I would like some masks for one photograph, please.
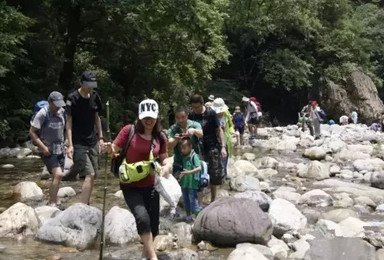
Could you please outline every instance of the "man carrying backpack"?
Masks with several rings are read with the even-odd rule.
[[[101,121],[99,115],[102,109],[102,105],[100,97],[94,89],[97,88],[97,80],[95,75],[91,72],[84,72],[81,77],[80,82],[80,88],[69,94],[67,101],[66,114],[67,112],[67,124],[66,128],[68,145],[67,154],[69,158],[73,157],[74,163],[74,167],[81,177],[85,177],[82,190],[81,202],[88,205],[93,188],[94,180],[97,175],[98,165],[98,159],[99,149],[97,144],[103,145],[103,135]]]
[[[55,206],[59,206],[57,200],[57,194],[63,174],[65,157],[64,152],[64,129],[65,125],[64,108],[65,104],[62,94],[56,91],[50,93],[48,100],[48,105],[40,109],[32,119],[30,130],[30,135],[33,143],[38,146],[42,159],[48,170],[53,175],[53,179],[49,194],[49,205]]]

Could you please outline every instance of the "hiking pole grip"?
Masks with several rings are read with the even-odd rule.
[[[103,198],[102,215],[102,219],[100,235],[100,249],[99,260],[103,260],[103,255],[105,240],[104,232],[105,218],[106,198],[107,189],[107,185],[108,165],[108,156],[106,153],[105,159],[105,163],[104,182]],[[110,117],[109,116],[110,113],[109,108],[109,100],[107,100],[106,105],[106,137],[105,141],[110,141],[111,138],[109,124]]]

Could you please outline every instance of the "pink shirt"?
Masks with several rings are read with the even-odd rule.
[[[126,159],[127,163],[132,163],[140,161],[145,161],[149,159],[149,155],[152,142],[148,140],[143,139],[138,133],[135,133],[131,141],[126,154]],[[127,125],[123,127],[114,141],[113,144],[117,146],[121,149],[123,149],[128,137],[131,127],[131,125]],[[140,181],[128,184],[124,184],[124,186],[131,187],[149,187],[154,185],[155,179],[155,175],[151,174],[144,179]],[[156,144],[153,151],[154,157],[167,152],[167,140],[164,134],[165,133],[161,133],[163,141],[161,148],[160,145],[160,140],[158,137],[156,140]]]

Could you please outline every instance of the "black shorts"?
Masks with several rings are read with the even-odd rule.
[[[130,210],[134,216],[136,221],[137,230],[139,235],[150,233],[152,233],[153,237],[157,236],[159,232],[159,227],[160,205],[159,194],[154,187],[137,188],[133,188],[120,185],[122,191],[126,202]]]
[[[242,135],[244,132],[244,125],[242,126],[235,126],[235,131],[237,131]]]
[[[54,155],[56,154],[52,154],[48,157],[42,157],[42,159],[49,172],[52,173],[52,170],[55,168],[59,167],[64,171],[65,156],[64,154]]]
[[[250,118],[247,123],[253,125],[258,125],[259,123],[259,119],[255,117],[256,118]]]
[[[220,185],[222,184],[225,177],[225,173],[223,170],[222,163],[222,159],[220,149],[217,147],[208,147],[207,146],[208,150],[204,150],[204,160],[208,165],[208,173],[210,176],[210,184],[213,185]]]

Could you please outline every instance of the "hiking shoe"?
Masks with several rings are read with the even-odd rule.
[[[184,219],[184,220],[186,223],[190,223],[195,221],[195,218],[192,216],[186,216]]]

